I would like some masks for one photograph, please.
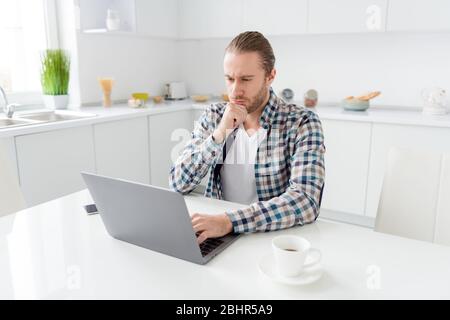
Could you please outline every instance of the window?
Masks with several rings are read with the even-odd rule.
[[[42,51],[48,47],[50,36],[47,31],[49,6],[54,4],[47,0],[0,0],[0,84],[7,93],[10,102],[26,103],[39,102],[41,89],[40,82],[40,60]]]

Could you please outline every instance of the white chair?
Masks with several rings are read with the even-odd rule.
[[[12,170],[10,162],[6,156],[4,146],[0,140],[0,217],[8,214],[16,212],[25,208],[26,207],[24,199],[17,180]]]
[[[375,231],[387,233],[414,239],[450,245],[450,155],[444,154],[425,152],[396,148],[392,148],[389,153],[378,209],[375,225]]]

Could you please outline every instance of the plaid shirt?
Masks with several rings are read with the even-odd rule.
[[[275,95],[271,88],[269,100],[260,117],[260,125],[267,130],[267,137],[259,146],[254,167],[258,201],[243,209],[226,212],[232,222],[235,233],[277,230],[313,222],[318,218],[325,175],[324,158],[325,148],[321,122],[315,113],[303,107],[287,103]],[[220,169],[224,159],[225,142],[218,144],[212,138],[212,134],[220,122],[227,103],[217,103],[209,106],[196,123],[189,142],[170,171],[170,185],[172,189],[183,194],[191,192],[202,180],[205,175],[209,173],[209,178],[205,196],[222,199],[222,191],[220,177]]]

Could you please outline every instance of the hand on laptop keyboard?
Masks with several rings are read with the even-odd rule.
[[[204,241],[208,238],[215,238],[223,236],[231,232],[233,227],[231,222],[229,218],[226,214],[215,215],[201,214],[196,213],[192,215],[191,220],[194,231],[199,233],[198,238],[198,243],[202,243]]]
[[[203,257],[207,255],[224,242],[223,240],[216,238],[209,238],[199,244],[200,249]],[[201,233],[199,232],[196,233],[197,239],[199,235]]]

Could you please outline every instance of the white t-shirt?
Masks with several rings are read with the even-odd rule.
[[[265,138],[267,133],[265,129],[261,127],[249,137],[242,123],[236,133],[235,139],[227,154],[223,165],[220,172],[223,196],[223,200],[245,204],[250,204],[258,201],[254,168],[258,148],[260,144]]]

